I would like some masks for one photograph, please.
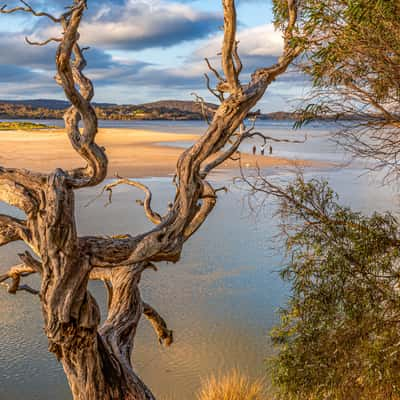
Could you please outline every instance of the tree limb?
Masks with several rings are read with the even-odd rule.
[[[237,20],[235,2],[234,0],[222,0],[224,15],[224,34],[222,50],[222,67],[229,87],[229,91],[232,93],[236,92],[240,87],[239,78],[239,72],[236,68],[234,62],[234,57],[237,58],[237,52],[236,29]],[[237,66],[241,69],[240,64]]]
[[[17,169],[0,167],[0,200],[25,212],[29,216],[37,211],[40,201],[39,194],[43,185],[46,181],[47,175],[35,173],[24,169]]]
[[[168,347],[173,343],[173,331],[168,329],[167,325],[165,321],[155,309],[147,303],[143,302],[143,313],[149,321],[153,327],[158,337],[160,343]]]
[[[22,220],[9,216],[0,214],[0,246],[2,246],[15,241],[21,240],[27,243],[29,243],[31,239],[31,235],[29,230],[26,224],[26,221]]]
[[[204,180],[202,193],[200,198],[202,202],[197,211],[186,228],[184,232],[184,236],[185,240],[191,237],[201,226],[211,212],[215,208],[217,198],[215,190],[212,187],[208,182]]]
[[[298,16],[298,0],[286,0],[288,9],[288,19],[287,26],[285,27],[283,36],[284,40],[284,47],[282,55],[279,58],[278,63],[270,67],[261,68],[255,71],[252,78],[257,78],[264,77],[272,81],[279,75],[285,71],[295,58],[297,58],[304,50],[302,46],[292,46],[291,42],[294,37],[294,33]]]
[[[90,80],[84,76],[82,70],[85,68],[86,64],[83,54],[77,42],[79,38],[78,29],[86,2],[82,1],[80,7],[76,6],[76,12],[72,13],[67,24],[64,20],[63,24],[65,29],[63,39],[57,51],[56,62],[58,74],[57,75],[57,80],[62,86],[66,96],[72,104],[72,106],[65,115],[64,119],[68,135],[74,148],[87,162],[87,167],[69,171],[70,179],[70,184],[75,188],[94,186],[103,181],[106,176],[107,172],[108,161],[103,149],[96,144],[95,140],[98,130],[97,118],[94,109],[90,103],[93,96],[93,86]],[[83,129],[82,134],[79,130],[79,122],[82,118],[83,124]],[[70,60],[73,52],[75,60],[72,66]],[[79,86],[80,92],[76,89],[76,84]]]
[[[143,205],[146,215],[150,221],[156,224],[160,224],[163,218],[157,213],[153,211],[151,205],[152,197],[152,193],[150,189],[145,185],[139,182],[133,180],[121,178],[107,185],[103,188],[102,192],[107,191],[109,192],[109,204],[112,200],[112,189],[120,185],[126,185],[135,187],[141,190],[145,193],[145,199]]]
[[[27,37],[25,37],[25,41],[30,45],[35,46],[44,46],[52,42],[60,42],[63,40],[60,38],[50,38],[46,40],[42,41],[32,41]]]
[[[25,5],[25,7],[15,7],[11,9],[7,9],[7,5],[2,6],[0,9],[0,13],[7,14],[15,13],[20,11],[30,13],[37,17],[45,16],[51,20],[56,23],[61,22],[61,18],[57,18],[50,14],[45,12],[36,12],[26,1],[22,0],[20,0],[21,3]]]
[[[10,270],[4,274],[0,275],[0,283],[4,283],[5,281],[9,279],[11,280],[11,284],[6,286],[8,290],[8,293],[12,294],[16,294],[17,290],[24,290],[29,292],[33,294],[38,294],[39,292],[31,288],[27,285],[20,285],[21,278],[37,273],[38,271],[33,265],[29,265],[24,262],[23,264],[19,264],[10,268]]]

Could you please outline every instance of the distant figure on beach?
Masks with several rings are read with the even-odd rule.
[[[273,151],[271,144],[269,147],[269,154],[271,155]]]
[[[254,145],[252,149],[252,152],[254,156],[256,153],[256,146]]]
[[[262,146],[261,144],[261,155],[264,155],[265,151],[265,142]]]

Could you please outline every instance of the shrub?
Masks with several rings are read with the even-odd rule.
[[[220,377],[213,376],[203,383],[203,387],[197,397],[197,400],[266,400],[266,395],[263,382],[260,380],[251,381],[250,378],[236,370],[234,370]]]

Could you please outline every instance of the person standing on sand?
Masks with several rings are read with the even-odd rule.
[[[265,151],[265,146],[266,146],[264,142],[263,146],[262,144],[260,148],[261,148],[261,155],[264,155]]]
[[[253,155],[257,154],[256,153],[256,147],[254,144],[252,150]]]
[[[271,144],[269,147],[269,154],[272,155],[273,149]]]

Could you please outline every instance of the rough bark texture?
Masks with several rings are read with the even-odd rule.
[[[164,217],[151,210],[151,191],[142,184],[125,179],[118,180],[105,188],[111,192],[116,185],[127,184],[143,190],[146,195],[143,205],[147,216],[156,225],[153,229],[137,236],[126,235],[115,237],[78,237],[75,220],[74,190],[100,184],[107,175],[107,158],[103,149],[96,144],[97,120],[91,101],[94,93],[91,81],[82,73],[86,64],[79,42],[78,30],[87,2],[75,0],[71,8],[59,18],[35,11],[28,5],[9,10],[4,7],[0,11],[6,13],[22,11],[49,18],[63,27],[62,38],[53,38],[35,45],[44,45],[51,41],[59,42],[56,58],[57,73],[56,80],[62,87],[71,105],[65,116],[66,131],[73,147],[86,163],[85,167],[69,171],[58,169],[50,174],[39,174],[24,170],[0,168],[0,200],[19,208],[26,213],[26,220],[20,220],[7,216],[0,216],[0,246],[18,240],[26,241],[37,258],[27,254],[21,255],[23,263],[11,269],[8,274],[0,276],[0,283],[11,278],[10,294],[23,289],[35,293],[33,289],[20,284],[21,278],[34,272],[41,275],[40,297],[49,349],[62,363],[75,400],[125,399],[138,400],[152,400],[154,396],[136,374],[131,363],[135,335],[140,318],[144,314],[153,325],[161,343],[171,345],[173,337],[164,320],[151,306],[143,302],[139,289],[140,276],[148,268],[154,268],[153,261],[178,261],[184,244],[200,227],[217,203],[216,191],[206,179],[211,171],[235,153],[243,140],[254,135],[253,127],[247,130],[242,122],[277,76],[285,71],[301,50],[289,46],[296,20],[296,2],[288,1],[289,21],[286,28],[284,53],[276,65],[255,71],[249,83],[241,85],[239,77],[242,67],[237,51],[236,32],[236,14],[234,0],[223,0],[225,34],[222,51],[222,66],[224,77],[211,67],[219,80],[217,87],[211,90],[222,102],[203,136],[179,158],[175,176],[176,196]],[[103,280],[109,293],[108,318],[100,327],[100,312],[96,302],[87,289],[88,279]],[[83,129],[79,131],[78,124],[83,121]]]

